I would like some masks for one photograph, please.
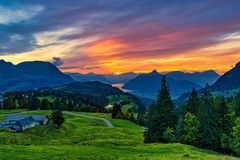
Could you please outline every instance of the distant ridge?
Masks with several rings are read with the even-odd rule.
[[[236,66],[221,76],[211,87],[212,91],[222,91],[235,89],[240,87],[240,62],[239,62],[235,65]]]
[[[220,76],[213,70],[209,70],[207,71],[201,72],[197,72],[189,73],[177,71],[166,73],[166,77],[167,76],[173,79],[178,80],[187,80],[198,84],[203,87],[208,83],[210,85],[211,85],[217,81]]]
[[[42,87],[51,87],[65,84],[70,83],[75,81],[69,76],[62,73],[57,67],[52,64],[48,62],[39,61],[23,62],[16,65],[13,65],[13,64],[9,62],[5,62],[4,60],[0,60],[0,90],[1,92],[12,91],[29,90],[33,90],[38,89]]]
[[[144,97],[151,98],[155,99],[158,93],[159,88],[160,90],[160,85],[163,74],[158,73],[156,70],[154,70],[150,73],[146,74],[141,74],[139,75],[135,78],[127,82],[123,87],[125,89],[133,91],[131,93],[141,97]],[[191,82],[187,80],[176,80],[171,78],[167,76],[167,79],[170,90],[171,95],[173,98],[177,97],[183,93],[184,93],[193,89],[192,88],[200,89],[202,87],[201,86],[193,82]]]
[[[217,94],[224,95],[224,92],[228,92],[229,95],[231,95],[237,92],[236,90],[240,89],[240,62],[238,62],[235,66],[235,67],[231,69],[221,76],[214,84],[210,86],[210,88],[212,92]],[[190,93],[184,93],[176,99],[176,103],[180,104],[184,104],[190,95]],[[201,94],[202,90],[198,90],[198,93]]]
[[[120,74],[116,75],[118,74],[103,74],[103,75],[111,84],[115,84],[119,83],[124,84],[130,80],[134,78],[138,75],[139,75],[138,73],[128,72],[129,73],[124,73]]]
[[[76,81],[83,82],[94,81],[98,81],[104,83],[110,84],[110,82],[102,75],[97,74],[93,73],[82,74],[80,73],[64,73],[68,75]]]

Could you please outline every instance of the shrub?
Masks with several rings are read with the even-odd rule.
[[[65,120],[63,115],[62,112],[57,110],[58,111],[53,111],[51,115],[51,119],[53,123],[56,127],[57,128],[59,129],[61,127]]]

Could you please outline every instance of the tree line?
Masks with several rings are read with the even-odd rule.
[[[62,92],[63,91],[46,90],[41,91],[28,91],[8,92],[4,94],[4,109],[18,109],[41,110],[54,110],[86,112],[95,112],[112,113],[114,119],[115,118],[122,119],[126,119],[131,121],[135,123],[143,125],[144,119],[145,108],[142,104],[134,106],[133,108],[129,109],[129,111],[124,114],[121,110],[122,104],[114,103],[113,109],[109,110],[104,108],[109,102],[106,97],[101,97],[86,95]],[[135,97],[129,96],[127,100],[122,102],[127,103],[133,102],[137,103],[139,99],[134,99]],[[138,115],[135,119],[133,113],[138,113]],[[121,99],[121,96],[115,95],[117,99]]]
[[[151,105],[148,110],[145,120],[146,129],[144,135],[144,143],[165,143],[178,142],[216,151],[229,154],[240,155],[240,93],[234,97],[224,98],[224,96],[218,96],[214,97],[211,93],[209,84],[205,87],[199,96],[197,92],[194,88],[185,106],[175,107],[170,95],[168,85],[165,77],[163,77],[161,84],[161,88],[155,104]]]
[[[129,101],[118,101],[120,102],[115,102],[113,105],[113,107],[111,111],[111,117],[114,119],[123,119],[128,120],[132,122],[140,125],[144,125],[144,117],[145,111],[140,107],[138,107],[134,106],[127,110],[127,112],[122,112],[122,107],[127,104],[131,104],[130,103]],[[134,114],[137,114],[137,116],[134,116]]]
[[[19,109],[40,110],[63,110],[74,111],[93,112],[104,112],[104,104],[108,102],[107,101],[101,97],[86,96],[74,94],[52,93],[47,92],[27,91],[22,91],[18,92],[8,92],[4,94],[3,108],[6,109]]]

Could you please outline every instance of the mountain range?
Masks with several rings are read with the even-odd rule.
[[[95,81],[99,81],[103,83],[112,84],[123,84],[134,78],[138,75],[137,73],[129,72],[130,73],[116,74],[99,74],[91,73],[91,72],[86,74],[78,73],[65,73],[75,80],[81,82]]]
[[[146,74],[141,74],[139,75],[135,78],[126,83],[123,87],[123,89],[131,90],[131,93],[137,95],[141,97],[145,97],[155,99],[157,95],[159,88],[160,90],[160,85],[163,74],[158,73],[156,70],[155,70],[150,73]],[[170,88],[170,92],[172,97],[177,97],[183,93],[184,93],[191,90],[193,88],[199,89],[202,87],[201,86],[193,82],[186,80],[176,80],[171,78],[167,76],[167,78],[166,76]]]
[[[60,71],[59,71],[57,67],[48,62],[37,61],[29,62],[23,62],[16,65],[13,64],[9,62],[5,62],[4,60],[0,60],[0,91],[3,92],[8,91],[29,90],[33,90],[38,89],[42,87],[50,87],[57,86],[69,83],[74,82],[74,81],[70,76],[66,75]]]
[[[128,73],[117,75],[103,75],[92,73],[85,74],[75,73],[69,73],[63,74],[58,68],[52,64],[48,62],[37,61],[29,62],[23,62],[16,65],[9,62],[5,62],[4,60],[0,60],[0,91],[3,92],[10,91],[31,90],[35,90],[44,87],[54,87],[63,85],[78,81],[86,82],[91,81],[98,81],[107,84],[121,83],[125,83],[122,89],[131,90],[131,93],[136,95],[140,97],[147,98],[155,99],[158,91],[160,88],[160,84],[163,74],[167,78],[170,89],[171,97],[176,98],[185,93],[190,92],[194,88],[200,91],[203,86],[207,83],[211,85],[212,91],[217,92],[228,91],[235,90],[240,88],[240,63],[237,63],[236,66],[224,74],[219,78],[219,75],[213,70],[202,72],[187,73],[178,71],[166,73],[165,74],[159,73],[155,70],[150,73],[146,74]]]
[[[230,70],[224,74],[211,86],[211,90],[214,91],[223,91],[236,89],[240,87],[240,62],[236,64],[235,67]]]
[[[187,80],[195,83],[203,87],[208,83],[210,85],[211,85],[217,81],[220,76],[214,71],[212,70],[207,70],[209,71],[199,72],[188,73],[177,71],[171,72],[164,74],[168,77],[177,80]]]
[[[125,84],[125,83],[139,75],[138,73],[128,72],[129,73],[117,74],[103,74],[104,77],[112,84]]]
[[[77,73],[64,73],[72,77],[74,80],[82,82],[93,81],[98,81],[109,84],[124,84],[131,80],[132,79],[136,78],[139,74],[140,73],[127,72],[129,73],[117,74],[102,74],[89,73],[85,74]],[[198,72],[189,73],[177,71],[166,73],[165,76],[166,74],[169,78],[177,80],[185,80],[193,82],[203,87],[207,84],[206,83],[210,84],[210,85],[214,83],[220,76],[214,71],[212,70],[208,70],[210,71]]]
[[[82,74],[80,73],[64,73],[68,75],[76,81],[83,82],[98,81],[104,83],[111,84],[111,82],[106,78],[102,75],[93,73]]]
[[[210,86],[211,92],[216,95],[232,96],[233,95],[239,92],[240,88],[240,63],[239,61],[232,69],[228,71],[219,78],[215,83]],[[188,93],[183,94],[179,97],[176,99],[176,103],[181,104],[185,103],[188,98],[190,95],[189,91]],[[201,94],[203,90],[201,88],[199,91],[198,89],[198,94]]]
[[[210,71],[187,73],[178,71],[174,72],[171,72],[164,74],[167,78],[167,79],[169,86],[171,95],[173,98],[177,98],[179,96],[184,93],[192,90],[192,88],[199,89],[200,89],[207,83],[211,84],[215,82],[219,77],[219,75],[214,71],[210,70]],[[163,74],[159,73],[155,70],[148,74],[141,74],[135,78],[126,83],[123,87],[123,89],[131,90],[131,93],[135,94],[142,97],[152,98],[155,99],[160,88],[160,84]]]

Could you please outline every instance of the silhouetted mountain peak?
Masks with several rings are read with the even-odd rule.
[[[240,62],[238,62],[235,66],[235,67],[240,68]]]
[[[0,65],[4,65],[2,64],[6,65],[4,64],[13,65],[11,62],[7,62],[2,59],[0,61]]]
[[[162,75],[155,70],[148,74],[141,74],[136,77],[137,78],[132,79],[123,85],[125,86],[121,87],[128,90],[131,90],[131,93],[137,95],[141,97],[146,97],[155,99],[158,93],[163,75]],[[197,84],[193,82],[191,82],[187,80],[175,80],[171,78],[166,75],[167,80],[170,88],[170,92],[172,97],[177,97],[183,93],[187,92],[192,90],[192,88],[200,89],[202,87]]]
[[[1,58],[0,63],[7,63],[2,59]]]
[[[48,62],[39,61],[27,62],[23,62],[16,65],[13,65],[13,64],[9,62],[5,62],[4,60],[0,60],[0,79],[1,77],[0,91],[9,91],[24,90],[28,90],[35,89],[43,87],[48,87],[57,86],[70,83],[75,81],[71,78],[71,77],[64,74],[55,66]]]
[[[150,73],[148,73],[152,75],[159,74],[157,71],[158,70],[154,70]]]
[[[57,67],[52,64],[48,62],[40,61],[26,61],[28,62],[24,62],[20,63],[17,65],[16,66],[18,70],[16,71],[19,73],[29,74],[33,74],[37,73],[43,75],[51,75],[62,74]]]
[[[217,72],[214,70],[208,70],[201,73],[207,73],[207,74],[219,76]]]
[[[214,83],[211,87],[212,90],[215,91],[220,91],[231,90],[235,89],[240,88],[240,80],[239,82],[240,76],[240,62],[236,64],[235,67],[230,70],[221,76],[216,83]]]
[[[92,72],[90,72],[86,74],[89,75],[98,75]]]
[[[11,72],[14,68],[14,66],[11,62],[7,62],[3,60],[0,60],[0,73],[1,71],[0,75],[3,74],[7,74]]]

